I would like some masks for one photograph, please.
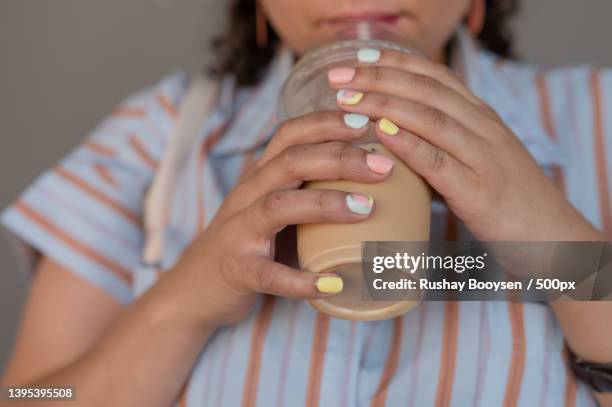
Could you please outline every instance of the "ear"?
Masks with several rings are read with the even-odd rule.
[[[471,6],[468,12],[466,23],[469,30],[475,38],[481,33],[483,28],[485,19],[486,11],[486,5],[485,0],[472,0]]]

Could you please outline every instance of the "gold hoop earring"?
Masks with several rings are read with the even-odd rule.
[[[256,43],[258,47],[263,48],[267,47],[268,43],[268,31],[267,20],[259,1],[255,1],[256,37]]]
[[[474,37],[477,37],[481,32],[483,28],[486,12],[486,5],[485,0],[472,0],[472,4],[468,13],[467,20],[467,27]]]

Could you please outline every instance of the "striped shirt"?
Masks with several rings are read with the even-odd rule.
[[[486,302],[425,302],[405,315],[386,321],[360,322],[337,319],[318,313],[303,301],[261,296],[253,312],[242,322],[218,329],[199,356],[177,403],[182,406],[385,406],[595,406],[593,396],[568,370],[562,332],[548,306],[538,303]],[[183,72],[170,75],[156,85],[125,100],[89,137],[53,168],[41,175],[2,215],[2,223],[26,250],[35,250],[51,258],[85,280],[102,288],[127,305],[158,280],[159,275],[170,268],[199,231],[204,230],[246,166],[262,153],[277,124],[275,109],[281,85],[292,67],[293,55],[285,50],[277,54],[265,78],[254,88],[238,88],[231,77],[222,79],[220,96],[195,141],[175,190],[164,235],[168,243],[159,269],[140,262],[144,241],[142,213],[143,197],[161,161],[189,80]],[[612,237],[611,173],[612,141],[612,71],[586,66],[547,70],[534,66],[501,59],[479,47],[464,31],[460,31],[454,67],[462,74],[469,88],[497,111],[576,208],[595,225]],[[435,203],[432,214],[432,239],[457,239],[469,233],[441,203]]]

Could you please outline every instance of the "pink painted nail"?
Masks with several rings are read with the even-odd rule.
[[[329,81],[333,84],[344,84],[350,82],[353,78],[355,74],[355,69],[351,68],[335,68],[328,71],[328,77]]]
[[[375,173],[384,174],[388,173],[392,168],[395,162],[390,158],[384,155],[368,153],[366,157],[366,162],[369,169]]]

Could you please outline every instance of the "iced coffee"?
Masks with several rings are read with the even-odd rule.
[[[393,171],[386,180],[370,183],[362,183],[344,180],[330,181],[308,181],[302,188],[339,190],[373,197],[375,204],[373,213],[365,220],[352,224],[328,223],[304,224],[297,225],[297,248],[300,267],[313,272],[332,272],[343,278],[344,288],[340,294],[309,302],[318,310],[340,318],[363,320],[375,320],[391,318],[408,311],[418,303],[418,299],[394,301],[365,300],[362,294],[365,282],[363,276],[362,241],[429,241],[432,192],[428,184],[385,148],[375,136],[372,123],[368,123],[368,133],[354,143],[359,147],[371,152],[390,156],[394,161]],[[405,39],[386,33],[384,29],[371,30],[367,27],[360,27],[357,31],[361,37],[340,39],[306,53],[297,64],[284,85],[280,101],[280,117],[284,119],[316,111],[337,109],[335,93],[329,86],[327,80],[327,70],[338,66],[353,67],[359,64],[356,58],[359,49],[368,48],[382,49],[386,47],[406,52],[414,52]]]

